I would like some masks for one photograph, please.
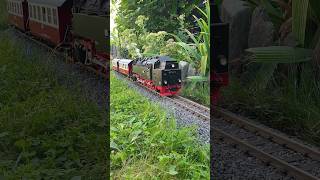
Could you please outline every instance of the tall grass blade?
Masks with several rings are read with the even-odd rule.
[[[293,17],[292,26],[292,30],[295,37],[301,45],[303,47],[305,43],[305,36],[307,21],[308,12],[309,0],[292,0],[292,19]]]

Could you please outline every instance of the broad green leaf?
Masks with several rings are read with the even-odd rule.
[[[111,140],[110,144],[110,148],[113,149],[120,150],[118,145],[112,140]]]
[[[247,52],[251,53],[251,55],[252,61],[256,62],[265,63],[294,63],[303,62],[311,60],[313,50],[309,49],[283,46],[271,46],[269,47],[262,47],[246,49]]]
[[[81,180],[82,179],[81,176],[75,176],[70,179],[71,180]]]
[[[188,76],[187,79],[188,80],[192,82],[204,82],[208,81],[208,78],[207,77],[199,76]]]
[[[172,165],[169,167],[169,174],[174,176],[175,175],[179,174],[178,173],[176,170],[176,166]]]
[[[4,137],[10,134],[7,132],[3,132],[1,133],[0,134],[0,138]]]

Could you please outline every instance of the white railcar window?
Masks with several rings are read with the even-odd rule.
[[[41,11],[40,6],[36,6],[37,8],[37,18],[40,22],[41,20]]]
[[[16,13],[16,5],[17,4],[13,3],[13,12]]]
[[[42,7],[42,21],[45,22],[47,21],[46,18],[47,20],[46,15],[47,17],[46,12],[46,8],[44,7]]]
[[[33,19],[37,19],[36,8],[33,4],[32,8],[33,12]]]
[[[53,23],[54,25],[58,25],[57,12],[57,11],[54,7],[52,10]]]
[[[22,15],[20,14],[22,14],[22,10],[20,2],[18,5],[18,14]]]
[[[51,8],[47,8],[47,20],[49,24],[52,24],[52,13]]]

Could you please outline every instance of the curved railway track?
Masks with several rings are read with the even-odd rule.
[[[257,125],[249,120],[217,107],[216,106],[212,112],[214,118],[210,120],[210,108],[204,106],[187,99],[180,96],[174,96],[172,97],[163,97],[196,116],[205,121],[210,121],[212,134],[222,140],[233,144],[238,148],[244,150],[249,154],[254,156],[267,164],[271,165],[292,176],[298,179],[320,179],[320,151],[295,141],[283,135],[279,134],[268,128]],[[19,31],[14,31],[19,33],[20,35],[49,50],[54,54],[60,57],[66,58],[64,53],[59,51]],[[104,78],[108,78],[107,75],[100,72],[92,67],[83,65],[79,63],[80,66],[89,71],[91,71]],[[136,82],[141,87],[146,88],[146,87]],[[157,92],[151,91],[155,94],[160,96]]]
[[[310,147],[295,141],[283,135],[277,133],[272,130],[262,126],[257,125],[249,120],[234,114],[216,106],[212,112],[214,117],[210,122],[212,134],[222,140],[235,145],[235,147],[245,151],[249,155],[251,155],[262,161],[267,165],[270,165],[275,167],[282,172],[298,179],[320,179],[320,152],[316,149]],[[204,106],[187,99],[180,96],[173,96],[171,97],[161,97],[170,101],[189,112],[205,121],[210,121],[210,112],[210,108]],[[149,89],[139,83],[135,83],[146,89]],[[156,95],[160,96],[159,93],[152,91]]]

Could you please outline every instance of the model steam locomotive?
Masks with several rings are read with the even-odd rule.
[[[156,56],[158,57],[143,58],[139,58],[134,60],[126,59],[112,59],[112,69],[123,74],[127,76],[152,90],[157,91],[162,96],[171,96],[177,94],[181,88],[181,70],[178,65],[177,61],[174,60],[167,56]]]
[[[109,36],[109,9],[108,0],[80,0],[12,0],[7,0],[7,7],[9,18],[9,23],[21,31],[40,41],[44,42],[56,49],[66,53],[66,54],[72,62],[78,62],[92,67],[104,73],[108,70],[109,54],[109,45],[107,44]]]

